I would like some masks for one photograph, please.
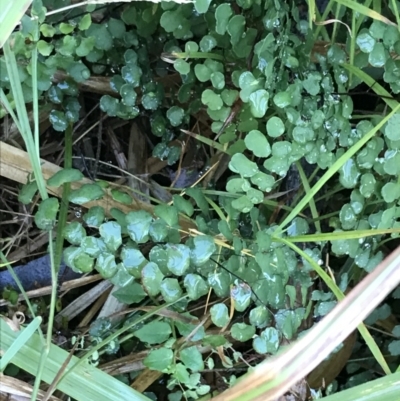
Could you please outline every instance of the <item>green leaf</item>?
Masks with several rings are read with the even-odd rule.
[[[141,210],[137,211],[130,212],[126,215],[127,229],[129,234],[132,239],[138,243],[143,243],[147,242],[150,226],[154,218],[146,211]]]
[[[126,205],[131,205],[133,200],[131,196],[128,194],[124,192],[114,189],[111,190],[112,199],[116,201]]]
[[[64,168],[56,173],[51,177],[47,180],[47,185],[51,187],[59,187],[66,183],[79,181],[84,177],[83,175],[79,170],[71,168]]]
[[[269,136],[275,138],[281,136],[285,131],[285,126],[283,122],[279,117],[274,116],[270,118],[269,118],[266,125],[267,133]]]
[[[188,296],[191,300],[196,300],[205,295],[208,293],[209,288],[205,280],[200,276],[196,274],[187,274],[184,279],[184,285],[186,289]]]
[[[115,261],[115,256],[112,254],[106,252],[102,252],[98,257],[96,261],[96,265],[95,267],[96,269],[101,275],[104,279],[109,279],[113,277],[116,273],[118,268],[118,266]]]
[[[185,114],[183,109],[177,106],[174,106],[169,109],[168,110],[166,114],[169,121],[170,121],[171,125],[175,127],[179,126],[182,122]]]
[[[49,120],[53,127],[55,131],[61,132],[65,131],[68,125],[67,118],[66,120],[65,115],[62,111],[52,110],[49,116]]]
[[[359,178],[361,174],[353,158],[350,158],[339,170],[339,175],[340,173],[339,180],[340,182],[344,188],[354,188],[357,184]]]
[[[73,32],[74,28],[74,26],[70,24],[62,22],[61,24],[60,22],[59,28],[60,32],[65,35],[70,33]]]
[[[216,246],[213,237],[206,235],[201,235],[194,237],[193,242],[194,247],[191,251],[191,260],[195,266],[201,266],[207,262],[210,258],[216,251]]]
[[[274,96],[273,100],[275,105],[279,108],[284,108],[290,105],[291,103],[291,97],[289,93],[285,92],[279,92]]]
[[[278,351],[280,342],[280,338],[279,331],[273,327],[269,327],[262,331],[260,335],[253,339],[253,346],[254,350],[260,354],[264,354],[268,353],[270,354],[274,354]]]
[[[196,11],[200,14],[204,14],[208,11],[211,0],[195,0],[194,3]]]
[[[32,181],[25,184],[23,185],[19,193],[18,197],[18,201],[25,205],[27,205],[32,202],[33,197],[34,197],[37,192],[38,188],[37,182],[36,181]]]
[[[243,177],[251,177],[255,175],[259,170],[257,164],[251,161],[244,155],[240,153],[238,153],[232,156],[230,163],[229,161],[229,166],[230,170],[241,175]]]
[[[118,223],[114,221],[104,223],[99,226],[99,233],[109,251],[115,253],[122,244],[121,227]]]
[[[265,89],[260,89],[250,94],[249,98],[250,108],[252,115],[256,118],[263,118],[268,108],[269,94]]]
[[[166,302],[168,302],[168,303],[177,301],[182,295],[182,290],[177,279],[175,278],[164,278],[161,283],[160,288],[161,294]]]
[[[173,361],[174,355],[173,351],[168,348],[162,347],[158,349],[151,350],[147,356],[143,361],[143,364],[151,370],[154,370],[162,372],[166,370],[171,366]]]
[[[377,42],[374,46],[373,50],[369,53],[368,60],[370,64],[374,67],[380,68],[384,66],[387,60],[390,56],[388,51],[381,42]]]
[[[90,236],[85,236],[81,241],[80,246],[85,253],[92,257],[98,257],[101,253],[107,251],[106,247],[104,243],[101,239]]]
[[[166,341],[170,337],[171,333],[171,328],[169,324],[165,322],[159,322],[155,321],[147,324],[138,330],[134,332],[134,336],[138,338],[141,341],[150,345],[155,344],[160,344]]]
[[[180,360],[184,363],[185,367],[189,369],[193,372],[196,372],[204,370],[204,364],[202,355],[195,345],[191,347],[185,348],[184,349],[180,351],[179,356]]]
[[[271,192],[272,189],[275,183],[275,180],[273,176],[266,174],[262,172],[259,172],[254,175],[250,179],[253,184],[258,186],[258,188],[262,191],[267,192]]]
[[[250,324],[258,328],[263,328],[269,325],[270,325],[272,319],[272,315],[269,311],[264,305],[260,305],[255,308],[253,308],[250,312],[249,318]]]
[[[240,284],[233,286],[231,289],[231,297],[234,303],[235,310],[239,312],[243,312],[250,305],[252,293],[250,286],[246,285],[241,285]]]
[[[34,218],[36,226],[40,229],[45,231],[49,231],[53,229],[55,225],[58,211],[59,209],[59,204],[58,199],[54,198],[49,198],[44,200],[40,203],[37,211]]]
[[[197,78],[200,82],[205,82],[209,80],[213,71],[205,65],[203,64],[196,64],[194,68],[194,71]]]
[[[50,44],[43,40],[39,40],[37,44],[37,47],[40,54],[44,56],[49,56],[53,50],[54,48],[55,47],[51,44]]]
[[[385,202],[390,203],[400,198],[400,184],[396,182],[390,182],[385,184],[382,188],[381,192],[383,199],[384,197]]]
[[[52,26],[48,24],[41,24],[40,29],[40,31],[44,37],[53,37],[56,32],[56,29]]]
[[[110,18],[107,23],[107,27],[112,37],[119,39],[122,39],[126,31],[126,29],[125,25],[123,21],[119,19]]]
[[[95,37],[95,47],[100,50],[108,50],[112,49],[113,45],[113,39],[105,24],[98,24],[92,23],[86,31],[86,37]]]
[[[70,202],[80,205],[99,199],[103,197],[104,193],[103,189],[97,184],[84,184],[78,189],[71,191],[68,198]]]
[[[141,272],[144,266],[148,263],[147,261],[139,249],[128,247],[123,247],[121,251],[120,257],[122,262],[129,274],[136,278],[141,278]]]
[[[246,213],[250,212],[251,209],[253,209],[254,205],[251,201],[247,196],[244,195],[232,201],[232,207],[237,210],[243,212],[241,213]]]
[[[185,75],[189,74],[190,70],[190,64],[186,61],[182,59],[177,59],[174,63],[174,67],[176,71],[180,73],[181,75]]]
[[[399,356],[400,354],[400,340],[398,340],[390,342],[388,347],[389,353],[393,356]]]
[[[400,140],[400,128],[399,130],[400,124],[400,113],[396,113],[389,119],[387,124],[385,128],[385,136],[389,139],[395,141],[396,141]]]
[[[255,334],[255,327],[244,323],[236,323],[232,325],[231,330],[231,334],[234,339],[241,342],[245,342],[251,339]]]
[[[183,213],[190,217],[193,215],[194,211],[193,205],[190,202],[179,195],[173,195],[173,199],[174,205],[177,208],[179,212]]]
[[[108,95],[103,95],[100,100],[100,109],[104,112],[105,112],[110,116],[115,117],[117,114],[119,102],[119,100],[115,98]]]
[[[150,296],[154,297],[160,293],[160,286],[164,276],[160,270],[156,263],[150,262],[144,266],[141,273],[142,275],[142,279],[143,285],[146,291]]]
[[[73,263],[77,272],[84,274],[89,273],[93,270],[94,262],[94,258],[91,257],[85,253],[79,253],[74,259]]]
[[[225,304],[220,303],[212,306],[210,310],[211,318],[213,323],[218,327],[225,327],[229,322],[230,321],[228,308]]]
[[[190,263],[190,248],[185,245],[181,244],[173,245],[168,246],[167,251],[167,267],[171,273],[178,276],[182,276],[186,272],[189,267]]]
[[[223,105],[223,102],[220,95],[215,93],[214,91],[210,89],[206,89],[202,94],[201,99],[202,103],[210,108],[210,110],[216,111],[221,109]]]
[[[124,79],[126,83],[131,84],[136,88],[136,87],[140,86],[140,82],[143,72],[142,74],[142,70],[138,65],[130,64],[123,67],[122,67],[121,71],[121,75],[123,79]]]
[[[226,3],[222,3],[224,4],[221,4],[217,7],[215,12],[216,26],[215,28],[217,33],[221,35],[224,35],[228,26],[228,21],[229,23],[230,18],[233,14],[230,4]]]
[[[177,226],[179,221],[178,212],[177,208],[173,206],[165,204],[161,204],[154,207],[154,214],[161,219],[165,221],[168,226],[173,227]]]
[[[268,157],[271,153],[271,148],[268,141],[264,135],[260,131],[256,130],[251,130],[246,136],[244,140],[247,148],[253,152],[255,156],[260,157]]]
[[[94,206],[89,209],[88,212],[83,215],[83,219],[88,226],[97,227],[99,227],[102,222],[104,221],[105,217],[105,212],[103,207],[99,206]]]
[[[88,13],[83,16],[78,25],[79,30],[82,31],[87,30],[90,26],[92,22],[91,18],[91,14]]]
[[[80,245],[84,237],[86,237],[86,231],[83,227],[82,224],[76,221],[68,224],[64,227],[63,232],[63,236],[70,244],[75,245]]]
[[[227,31],[231,37],[231,41],[232,45],[234,45],[238,43],[244,33],[246,22],[246,18],[242,15],[234,15],[229,21],[227,28]]]

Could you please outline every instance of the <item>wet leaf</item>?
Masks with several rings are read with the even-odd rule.
[[[246,196],[248,195],[244,195],[240,197],[234,200],[233,200],[231,204],[233,208],[244,213],[248,213],[254,206],[253,202]]]
[[[34,218],[36,226],[40,229],[45,231],[49,231],[53,229],[56,223],[57,216],[59,208],[59,204],[58,199],[54,198],[49,198],[44,200],[40,203],[37,211]]]
[[[106,252],[102,252],[98,257],[96,261],[96,265],[95,267],[96,269],[101,275],[104,279],[109,279],[113,277],[116,273],[118,268],[117,264],[115,261],[115,256],[112,254]]]
[[[134,336],[144,343],[150,344],[151,345],[156,344],[160,344],[166,341],[170,337],[171,333],[171,328],[169,324],[165,322],[160,322],[154,321],[145,325],[138,330],[134,332]]]
[[[168,302],[168,303],[177,301],[182,295],[182,290],[177,279],[173,278],[164,278],[160,284],[160,288],[161,294],[166,302]]]
[[[118,263],[117,268],[116,274],[110,279],[110,282],[115,286],[123,288],[124,287],[130,284],[134,281],[134,278],[128,272],[122,263]]]
[[[161,242],[165,241],[168,235],[169,230],[167,225],[164,220],[158,219],[154,221],[151,224],[149,232],[151,239],[155,242]]]
[[[211,256],[216,252],[216,246],[213,237],[206,235],[199,235],[194,238],[193,241],[194,248],[191,251],[191,260],[195,266],[200,266],[207,262]]]
[[[182,276],[186,272],[190,265],[190,248],[185,245],[181,244],[171,245],[167,248],[167,266],[170,272],[178,276]]]
[[[230,286],[231,280],[229,274],[229,273],[224,270],[220,269],[220,271],[214,272],[209,274],[208,277],[208,283],[218,297],[224,297],[228,296],[230,290]]]
[[[207,284],[205,280],[200,276],[196,274],[187,274],[184,279],[184,286],[186,289],[188,296],[191,300],[196,300],[203,296],[207,294],[209,289]]]
[[[82,240],[80,244],[80,246],[84,251],[86,253],[90,256],[93,257],[98,257],[102,252],[106,252],[107,249],[104,243],[101,239],[91,236],[85,236]]]
[[[83,215],[83,219],[88,226],[94,227],[98,227],[101,225],[105,218],[105,212],[103,207],[99,206],[94,206],[89,209],[88,212]]]
[[[259,337],[254,338],[253,342],[253,346],[254,350],[260,354],[276,354],[279,348],[280,340],[280,336],[279,331],[273,327],[269,327],[262,331]]]
[[[136,278],[141,278],[141,272],[143,268],[147,263],[147,261],[139,249],[134,248],[130,247],[123,247],[121,251],[121,255],[120,255],[122,262],[127,270],[129,274],[130,274]]]
[[[236,285],[231,288],[231,298],[234,303],[235,310],[239,312],[243,312],[250,305],[252,292],[250,286],[244,283],[241,283]]]
[[[86,231],[83,227],[81,223],[77,222],[73,222],[68,224],[64,227],[63,234],[63,236],[70,244],[75,245],[80,245],[82,241],[86,236]]]
[[[279,331],[281,331],[285,338],[289,340],[293,338],[299,328],[304,316],[305,308],[299,308],[295,310],[281,310],[275,315],[276,327]]]
[[[268,108],[269,94],[265,89],[260,89],[250,94],[249,98],[250,108],[252,115],[256,118],[263,118]]]
[[[68,125],[68,123],[64,113],[60,111],[55,110],[51,110],[49,117],[49,119],[55,131],[61,132],[65,131]]]
[[[111,221],[101,224],[99,228],[99,232],[106,246],[110,252],[115,253],[122,244],[121,227],[116,221]]]
[[[353,188],[357,185],[358,179],[361,175],[354,160],[355,159],[350,158],[339,170],[340,175],[339,179],[344,188]]]
[[[374,38],[367,32],[362,32],[357,36],[356,41],[357,44],[362,52],[366,53],[370,53],[373,49],[375,45],[376,42]]]
[[[267,192],[271,192],[274,186],[275,182],[275,180],[273,176],[266,174],[262,172],[257,173],[251,177],[251,182],[255,185],[262,191]]]
[[[184,110],[181,108],[177,106],[174,106],[169,109],[168,110],[166,114],[168,119],[173,127],[177,127],[178,126],[182,123],[184,116]]]
[[[211,318],[213,323],[218,327],[225,327],[229,322],[230,321],[228,308],[225,304],[220,303],[212,306],[210,310]]]
[[[132,240],[136,241],[138,243],[144,243],[148,241],[149,232],[150,226],[154,218],[146,211],[141,210],[137,211],[129,212],[126,216],[127,229],[130,236]]]
[[[389,53],[382,43],[381,42],[377,42],[374,46],[372,51],[369,54],[368,60],[371,65],[378,68],[382,67],[385,65],[386,61],[389,57]]]
[[[250,320],[250,324],[258,328],[263,328],[271,324],[272,318],[271,312],[264,306],[260,305],[250,311],[249,320]]]
[[[255,327],[244,323],[236,323],[232,325],[231,330],[231,334],[234,339],[241,342],[245,342],[251,339],[255,334]]]
[[[141,273],[143,285],[147,293],[151,296],[157,296],[160,292],[160,286],[164,276],[156,264],[151,262],[144,266]]]

